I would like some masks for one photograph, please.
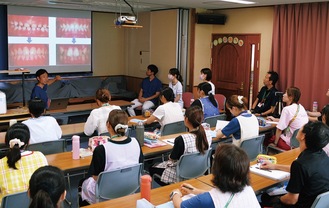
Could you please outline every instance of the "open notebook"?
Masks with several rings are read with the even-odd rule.
[[[253,173],[269,178],[274,180],[278,180],[280,181],[285,180],[290,178],[290,173],[288,172],[277,170],[271,170],[259,169],[259,164],[255,164],[250,167],[250,171]]]

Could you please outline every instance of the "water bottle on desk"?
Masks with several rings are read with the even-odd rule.
[[[312,106],[312,110],[313,112],[317,112],[318,110],[318,103],[315,101],[314,101]]]
[[[138,141],[141,147],[142,146],[144,145],[144,126],[142,121],[141,121],[139,122],[138,123],[138,124],[136,128],[136,138]]]
[[[80,157],[80,136],[75,135],[73,136],[72,137],[72,151],[73,159],[79,159]]]
[[[151,183],[152,179],[150,175],[143,175],[142,177],[141,175],[141,180],[140,184],[141,184],[140,186],[141,198],[145,198],[146,200],[150,201],[151,195]]]

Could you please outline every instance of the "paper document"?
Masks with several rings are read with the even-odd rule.
[[[87,157],[88,156],[92,156],[93,154],[93,153],[90,149],[80,148],[79,152],[80,158]]]
[[[132,119],[128,122],[135,123],[144,122],[146,119],[145,120],[139,119]]]
[[[164,141],[168,144],[172,146],[174,146],[174,144],[175,138],[172,138],[163,140]]]
[[[208,135],[208,134],[213,138],[217,137],[216,136],[217,131],[216,133],[216,131],[207,130],[206,133],[207,137]]]
[[[216,127],[215,129],[217,130],[222,129],[229,123],[229,121],[217,120]]]
[[[269,178],[274,180],[278,180],[280,181],[285,180],[290,178],[290,173],[288,172],[277,170],[273,170],[261,169],[259,168],[259,164],[255,164],[250,167],[250,171],[253,173]]]
[[[274,121],[272,121],[266,120],[266,123],[269,124],[278,124],[278,122]]]

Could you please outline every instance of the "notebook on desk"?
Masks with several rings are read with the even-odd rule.
[[[280,181],[285,180],[290,178],[290,173],[288,172],[277,170],[273,170],[259,169],[259,164],[255,164],[251,166],[250,167],[250,171],[253,173],[266,177],[271,179]]]
[[[66,109],[68,105],[69,99],[70,98],[60,98],[56,99],[53,99],[51,100],[49,108],[46,110],[53,110]]]

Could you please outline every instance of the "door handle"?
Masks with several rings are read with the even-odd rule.
[[[240,89],[242,92],[244,88],[244,82],[241,82]]]

